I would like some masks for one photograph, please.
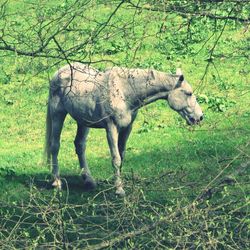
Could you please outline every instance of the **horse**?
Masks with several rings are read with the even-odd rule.
[[[101,128],[106,130],[107,139],[112,159],[112,164],[114,171],[116,194],[123,196],[125,193],[121,176],[121,169],[125,154],[126,144],[132,129],[133,123],[140,108],[157,100],[162,99],[166,100],[171,108],[182,116],[189,125],[194,125],[199,123],[203,118],[203,114],[194,94],[191,87],[185,79],[180,69],[177,69],[176,74],[169,74],[151,69],[131,69],[119,67],[115,67],[102,71],[81,63],[73,63],[60,68],[54,75],[50,82],[46,123],[46,134],[45,153],[47,157],[47,163],[52,165],[52,172],[54,179],[52,186],[61,188],[62,183],[60,179],[58,163],[58,156],[60,145],[60,137],[66,115],[68,114],[77,122],[77,133],[74,141],[75,149],[78,158],[84,185],[89,188],[93,188],[97,185],[92,177],[85,157],[86,139],[90,128]]]

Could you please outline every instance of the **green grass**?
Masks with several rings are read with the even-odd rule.
[[[200,81],[206,69],[208,52],[215,40],[211,40],[199,54],[193,53],[203,46],[205,34],[199,25],[202,40],[190,44],[191,51],[184,53],[180,43],[172,41],[171,46],[167,48],[170,37],[159,39],[154,36],[158,26],[156,15],[147,25],[149,36],[144,41],[134,60],[126,46],[134,46],[133,37],[130,33],[124,43],[119,33],[112,39],[98,41],[93,51],[103,51],[99,53],[91,52],[96,60],[101,58],[114,60],[117,64],[129,67],[151,67],[168,72],[181,65],[187,79],[202,102],[205,118],[201,125],[196,127],[188,127],[183,120],[161,100],[141,109],[138,116],[128,143],[126,158],[123,168],[128,197],[127,201],[139,205],[132,211],[141,212],[142,221],[155,213],[148,208],[144,210],[141,199],[149,206],[149,202],[160,204],[158,208],[167,207],[177,209],[192,202],[211,181],[221,172],[224,177],[230,174],[238,184],[217,195],[214,202],[229,199],[236,197],[244,197],[249,204],[249,167],[241,176],[236,173],[242,163],[249,162],[250,148],[248,144],[250,136],[250,124],[249,57],[231,57],[226,55],[245,47],[244,42],[250,37],[239,28],[228,27],[222,36],[215,51],[215,58],[202,83]],[[45,129],[45,117],[49,82],[47,77],[52,75],[56,67],[45,70],[48,60],[21,58],[8,52],[5,57],[1,57],[0,68],[0,109],[0,199],[3,204],[21,204],[26,201],[34,202],[36,196],[42,207],[47,201],[48,208],[58,198],[54,191],[41,188],[40,183],[50,180],[50,170],[44,166],[42,160]],[[80,183],[78,162],[75,154],[73,142],[76,131],[75,121],[67,117],[63,131],[59,159],[61,175],[68,180],[70,189],[62,194],[65,204],[81,205],[86,204],[101,206],[108,201],[122,207],[127,205],[121,201],[116,202],[112,189],[102,196],[101,190],[112,188],[111,181],[112,173],[111,160],[104,130],[92,129],[88,137],[87,150],[87,157],[92,174],[100,182],[96,190],[89,193],[83,192],[79,187]],[[136,16],[139,25],[135,28],[136,42],[143,35],[143,20],[147,20],[148,14]],[[123,8],[114,21],[122,23],[130,20],[132,13]],[[99,18],[105,20],[112,7],[99,5]],[[182,21],[179,17],[175,17],[170,30]],[[110,64],[99,63],[96,67],[103,68],[110,66]],[[94,213],[95,208],[85,207],[88,213]],[[123,247],[132,248],[132,242],[128,242]],[[19,4],[19,9],[23,10],[24,6]],[[21,21],[22,17],[18,16],[16,21]],[[78,24],[89,29],[88,25]],[[127,219],[131,218],[126,210]],[[117,39],[117,44],[111,44]],[[95,14],[90,12],[89,16]]]

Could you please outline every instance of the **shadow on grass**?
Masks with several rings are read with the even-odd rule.
[[[228,137],[231,132],[203,133],[200,131],[190,136],[192,140],[187,137],[182,139],[181,135],[171,147],[167,147],[163,144],[153,145],[152,149],[144,149],[144,145],[130,143],[128,147],[126,158],[123,169],[123,176],[125,183],[125,188],[129,193],[131,188],[138,187],[142,188],[146,192],[151,192],[158,202],[161,198],[164,202],[168,197],[168,193],[169,185],[165,185],[166,181],[175,188],[179,185],[189,183],[193,188],[194,183],[202,183],[205,185],[220,172],[226,164],[232,160],[238,152],[236,148],[239,144],[243,146],[247,138],[238,141]],[[81,176],[77,175],[69,175],[62,174],[61,176],[63,183],[63,191],[69,191],[73,196],[82,195],[88,197],[94,196],[103,190],[108,190],[114,194],[113,185],[113,181],[108,181],[102,178],[101,170],[99,166],[91,165],[94,179],[98,176],[96,189],[90,193],[85,188]],[[19,187],[23,190],[29,190],[30,187],[34,187],[40,190],[50,190],[53,188],[51,175],[48,170],[48,173],[38,173],[33,175],[23,174],[19,175],[13,174],[2,178],[1,188],[7,193]],[[101,165],[105,168],[112,168],[110,162],[98,157],[98,165]],[[236,167],[243,161],[244,156],[233,163]],[[172,175],[168,175],[166,180],[164,176],[169,172],[175,173]],[[18,198],[18,195],[14,195],[13,199]],[[165,200],[162,196],[166,196]],[[160,191],[161,195],[158,195]]]
[[[53,181],[53,180],[50,174],[39,174],[38,172],[38,174],[30,176],[26,175],[10,176],[6,176],[5,179],[8,183],[13,182],[18,183],[26,187],[27,188],[34,187],[42,191],[43,190],[50,190],[57,189],[52,185]],[[106,180],[97,180],[97,183],[98,187],[94,189],[91,189],[85,186],[83,180],[81,176],[73,175],[63,175],[61,176],[62,186],[62,191],[72,190],[73,191],[78,193],[87,192],[85,193],[90,193],[100,189],[100,187],[102,187],[106,188],[111,186],[111,184]]]
[[[230,183],[223,180],[225,172],[220,178],[206,189],[204,189],[210,181],[222,171],[238,152],[235,148],[239,143],[232,140],[226,142],[226,137],[220,136],[213,140],[203,136],[203,140],[183,141],[165,149],[162,145],[154,146],[154,150],[142,151],[135,155],[133,146],[128,150],[127,159],[124,165],[124,179],[127,196],[121,199],[117,199],[113,187],[113,183],[105,180],[97,180],[98,187],[90,193],[85,192],[82,177],[75,175],[62,175],[63,187],[63,192],[55,192],[51,190],[51,174],[42,173],[5,176],[5,183],[13,189],[12,183],[19,183],[27,193],[22,196],[23,202],[9,203],[1,202],[0,217],[0,223],[3,227],[2,242],[6,245],[11,243],[12,249],[38,248],[77,249],[102,249],[104,244],[115,247],[112,249],[142,249],[147,244],[149,249],[158,249],[158,241],[167,248],[173,248],[177,238],[183,235],[183,248],[193,248],[194,239],[198,239],[204,246],[208,242],[207,237],[208,233],[204,229],[210,221],[216,236],[221,234],[221,230],[226,227],[226,232],[233,232],[238,226],[238,221],[244,221],[249,215],[249,211],[245,209],[246,199],[245,194],[247,173],[242,172],[242,176],[232,175],[244,160],[241,158],[233,162],[232,167],[227,169],[231,175]],[[223,236],[228,245],[235,245],[235,241],[241,248],[246,250],[247,228],[247,223],[243,222],[240,233],[236,230],[233,236],[230,234]],[[133,248],[130,244],[129,238],[133,239]],[[189,234],[190,230],[195,232],[194,236]],[[104,164],[104,160],[100,158],[100,162]],[[112,239],[119,239],[115,243]]]

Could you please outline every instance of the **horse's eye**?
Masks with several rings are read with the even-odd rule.
[[[186,92],[187,97],[188,96],[192,96],[192,93],[190,92]]]

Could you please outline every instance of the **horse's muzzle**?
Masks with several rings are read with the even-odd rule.
[[[204,118],[202,114],[199,119],[196,120],[196,119],[192,117],[188,117],[187,122],[189,125],[194,125],[199,124]]]

